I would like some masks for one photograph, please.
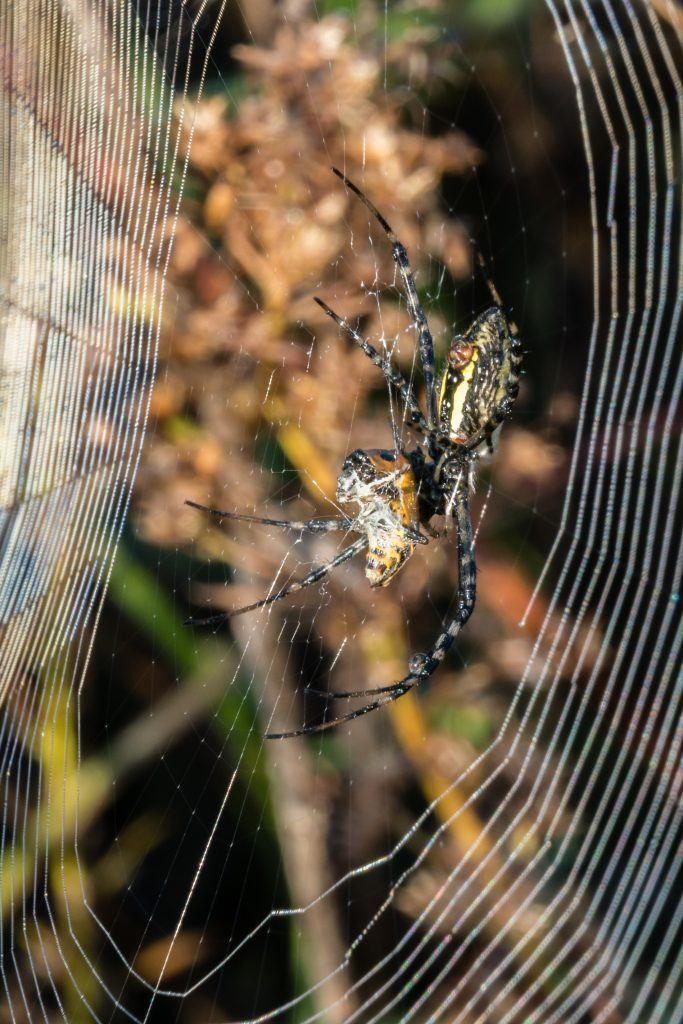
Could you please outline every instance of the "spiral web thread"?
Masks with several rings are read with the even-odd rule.
[[[191,119],[172,91],[186,95],[188,82],[177,81],[179,36],[158,16],[140,24],[128,4],[26,2],[4,5],[0,20],[2,159],[1,182],[0,359],[2,444],[0,454],[0,613],[3,776],[6,780],[2,838],[3,922],[12,921],[2,948],[3,1003],[12,1020],[47,1012],[38,978],[50,970],[32,961],[37,906],[49,875],[55,830],[74,836],[79,810],[65,799],[67,774],[80,766],[79,743],[58,749],[58,723],[73,713],[116,542],[123,523],[144,434],[162,310],[163,284],[179,190],[185,172],[178,154],[182,136],[193,133]],[[36,990],[27,994],[18,966],[16,943],[28,950],[28,974]],[[42,810],[31,817],[13,799],[25,791]],[[63,1017],[65,1012],[54,983],[51,995]],[[191,27],[182,43],[192,52],[194,37]],[[34,948],[46,950],[40,935]],[[85,990],[82,1005],[91,1010]]]
[[[681,114],[680,47],[653,5],[624,1],[547,3],[575,89],[587,171],[593,240],[594,318],[572,466],[561,526],[538,585],[553,581],[552,599],[531,659],[543,669],[523,676],[499,733],[476,762],[485,779],[470,800],[484,800],[506,758],[519,760],[519,778],[490,817],[483,834],[488,853],[458,862],[421,916],[384,959],[351,984],[345,966],[451,822],[447,818],[424,842],[425,815],[383,859],[353,872],[372,875],[420,834],[423,848],[333,971],[344,980],[341,994],[301,1020],[425,1021],[425,1001],[437,987],[449,993],[427,1018],[451,1022],[682,1022],[682,910],[663,915],[681,881],[680,488],[680,440],[674,427],[680,389],[681,245]],[[171,45],[149,48],[129,9],[24,3],[3,12],[2,298],[0,491],[3,765],[2,871],[3,929],[0,969],[8,1019],[54,1019],[41,994],[56,954],[80,995],[83,1019],[146,1019],[159,1000],[172,1006],[202,987],[276,917],[309,914],[314,905],[274,912],[191,984],[177,990],[144,980],[97,916],[79,879],[78,822],[83,805],[99,801],[104,776],[84,772],[79,742],[55,748],[56,723],[76,706],[113,550],[124,518],[144,431],[161,316],[167,241],[158,232],[177,199],[170,186],[184,120],[170,111],[178,59]],[[114,990],[83,949],[78,930],[95,924],[125,970],[125,981]],[[62,947],[47,880],[61,887],[71,945]],[[127,1010],[127,992],[138,986],[149,996],[147,1016]],[[487,927],[515,893],[515,911],[497,934]],[[526,777],[541,737],[545,756],[530,786]],[[521,810],[503,817],[524,782],[529,793]],[[80,774],[77,807],[68,801],[66,779]],[[594,153],[607,139],[611,162],[598,166]],[[522,915],[538,901],[544,908],[525,929]],[[186,910],[202,872],[201,861],[187,887]],[[51,985],[57,1016],[69,1019],[55,984]],[[342,878],[313,902],[325,902],[347,880]],[[282,1019],[290,1007],[277,1007],[263,1019]],[[305,994],[326,993],[327,978]],[[217,808],[208,848],[224,808]],[[472,992],[473,976],[490,979]],[[590,649],[591,670],[581,672]],[[437,923],[448,918],[446,938]]]

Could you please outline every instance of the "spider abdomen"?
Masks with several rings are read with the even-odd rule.
[[[438,407],[440,429],[454,443],[464,443],[489,425],[492,431],[507,415],[518,392],[519,378],[518,368],[521,361],[520,342],[510,331],[505,315],[499,307],[492,307],[477,318],[465,335],[456,337],[451,346],[447,365],[442,376]]]
[[[366,450],[358,449],[345,458],[337,485],[337,501],[355,503],[359,509],[354,521],[355,528],[367,536],[368,550],[365,572],[371,587],[386,586],[403,565],[421,539],[419,532],[418,488],[412,463],[398,450]]]

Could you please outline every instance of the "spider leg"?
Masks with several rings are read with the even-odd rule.
[[[483,255],[476,242],[472,238],[470,240],[475,250],[477,259],[477,265],[496,306],[503,310],[505,309],[500,295],[488,271]],[[519,336],[519,330],[517,324],[506,316],[507,322],[511,336],[515,339]]]
[[[390,427],[394,444],[394,448],[402,454],[405,454],[405,447],[398,428],[398,424],[393,414],[390,418]]]
[[[298,592],[316,583],[327,575],[338,566],[352,558],[367,546],[367,538],[363,536],[326,563],[317,567],[300,580],[296,580],[286,585],[274,593],[253,603],[234,610],[207,617],[199,618],[191,617],[184,621],[184,625],[208,626],[220,624],[234,617],[272,604],[291,594]]]
[[[410,673],[401,680],[384,686],[350,691],[335,691],[323,690],[312,687],[306,687],[305,691],[306,693],[329,699],[348,699],[360,697],[394,693],[398,690],[406,692],[419,682],[420,682],[422,677]]]
[[[457,525],[458,575],[457,608],[447,627],[440,635],[427,653],[414,655],[410,662],[411,671],[419,673],[421,680],[431,675],[441,662],[473,612],[476,599],[476,565],[474,555],[474,538],[469,503],[468,485],[466,481],[463,486],[458,486],[454,504],[455,517]]]
[[[311,691],[332,699],[344,699],[382,694],[390,695],[383,702],[396,699],[431,676],[438,667],[472,613],[476,597],[476,566],[474,558],[474,543],[467,486],[458,486],[454,503],[458,533],[458,567],[459,575],[456,613],[427,653],[416,654],[410,659],[408,675],[398,682],[386,686],[352,691],[331,692]],[[368,710],[374,710],[376,703],[372,707],[368,705]],[[359,709],[359,713],[366,713],[365,709]]]
[[[216,518],[258,523],[296,531],[316,533],[323,532],[344,531],[353,529],[353,521],[345,517],[323,518],[300,521],[280,520],[223,511],[200,504],[186,499],[185,504],[201,511],[208,513]]]
[[[407,687],[399,692],[395,692],[388,696],[379,699],[365,706],[332,719],[327,720],[320,723],[303,727],[295,730],[277,733],[265,733],[265,739],[284,739],[322,732],[344,722],[352,720],[375,710],[403,695],[410,688]]]
[[[410,419],[409,423],[421,432],[428,432],[428,427],[411,386],[389,360],[383,358],[374,347],[351,326],[348,321],[337,314],[321,299],[317,296],[313,299],[324,311],[364,352],[373,363],[381,370],[387,381],[396,387],[405,402]]]
[[[426,391],[427,413],[427,421],[432,430],[436,422],[435,359],[433,341],[426,317],[419,299],[407,251],[386,220],[360,189],[356,186],[339,170],[333,167],[333,172],[364,204],[377,220],[387,235],[392,245],[392,254],[403,281],[410,312],[419,335],[419,348]]]
[[[401,530],[415,543],[425,545],[429,543],[429,539],[411,526],[407,525],[401,524]]]

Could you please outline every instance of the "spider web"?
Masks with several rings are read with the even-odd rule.
[[[3,812],[1,862],[3,1020],[220,1020],[676,1023],[683,1020],[681,887],[680,484],[681,148],[680,10],[672,3],[547,3],[473,7],[473,22],[429,4],[307,11],[294,4],[245,12],[240,36],[223,8],[23,3],[3,13],[1,562]],[[386,591],[371,593],[356,562],[298,600],[278,603],[213,635],[181,626],[186,614],[233,607],[275,590],[340,550],[335,537],[309,539],[251,525],[206,523],[184,500],[281,518],[334,513],[334,476],[351,448],[392,444],[387,414],[410,445],[402,410],[368,362],[310,309],[315,292],[352,318],[419,388],[414,338],[386,239],[326,168],[341,161],[406,241],[440,354],[489,299],[469,264],[474,234],[525,338],[526,382],[494,463],[482,471],[475,504],[480,599],[465,633],[430,686],[329,735],[265,744],[264,732],[320,720],[328,705],[303,690],[383,685],[403,676],[409,654],[427,647],[449,616],[456,581],[452,538],[427,546]],[[502,74],[511,52],[516,76]]]

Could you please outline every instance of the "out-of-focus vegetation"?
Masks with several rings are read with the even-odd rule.
[[[268,8],[255,45],[231,8],[223,36],[237,44],[214,53],[214,75],[196,106],[185,198],[172,255],[157,378],[129,527],[115,569],[84,696],[81,801],[89,778],[94,790],[81,809],[81,864],[97,911],[143,979],[182,990],[278,906],[303,905],[346,871],[387,851],[430,800],[444,835],[342,975],[293,1011],[292,1021],[325,1003],[382,956],[426,907],[456,860],[470,850],[493,930],[500,931],[517,907],[496,910],[496,870],[513,845],[532,855],[522,823],[496,853],[482,827],[520,767],[511,755],[485,796],[468,806],[482,779],[475,760],[495,736],[545,610],[541,595],[523,627],[519,626],[556,525],[566,475],[589,315],[585,171],[574,124],[574,95],[549,18],[537,4],[475,0],[463,5],[408,1],[397,5],[323,3],[316,16]],[[340,690],[387,683],[403,675],[409,653],[426,648],[449,612],[456,581],[452,542],[443,540],[418,553],[385,593],[369,592],[359,563],[252,621],[239,620],[214,636],[182,627],[186,614],[238,606],[330,555],[334,540],[302,538],[236,523],[221,526],[184,505],[185,500],[288,519],[329,513],[340,463],[350,448],[391,444],[388,398],[382,377],[311,301],[318,293],[373,340],[396,339],[392,354],[406,376],[414,372],[414,341],[385,238],[330,171],[337,164],[368,193],[408,248],[441,357],[450,338],[489,300],[472,273],[471,235],[477,237],[526,340],[525,384],[495,462],[478,483],[479,603],[460,643],[429,686],[331,736],[264,747],[260,739],[269,721],[290,726],[321,716],[325,702],[301,696],[306,685]],[[334,966],[420,845],[416,833],[398,864],[341,888],[334,904],[293,922],[277,918],[210,982],[181,1002],[157,998],[148,1020],[197,1022],[257,1015],[307,989]],[[126,982],[125,968],[86,918],[89,953],[115,991]],[[53,978],[70,993],[70,1021],[79,1020],[78,997],[56,949],[51,949]],[[510,945],[544,910],[531,902],[510,932]],[[148,996],[132,983],[128,1003],[143,1014]],[[192,905],[176,938],[173,929],[193,883]],[[528,795],[522,785],[505,812],[511,818]],[[443,795],[452,779],[474,764],[462,785]],[[465,956],[468,967],[478,956],[476,940]],[[519,907],[529,890],[518,886]]]

